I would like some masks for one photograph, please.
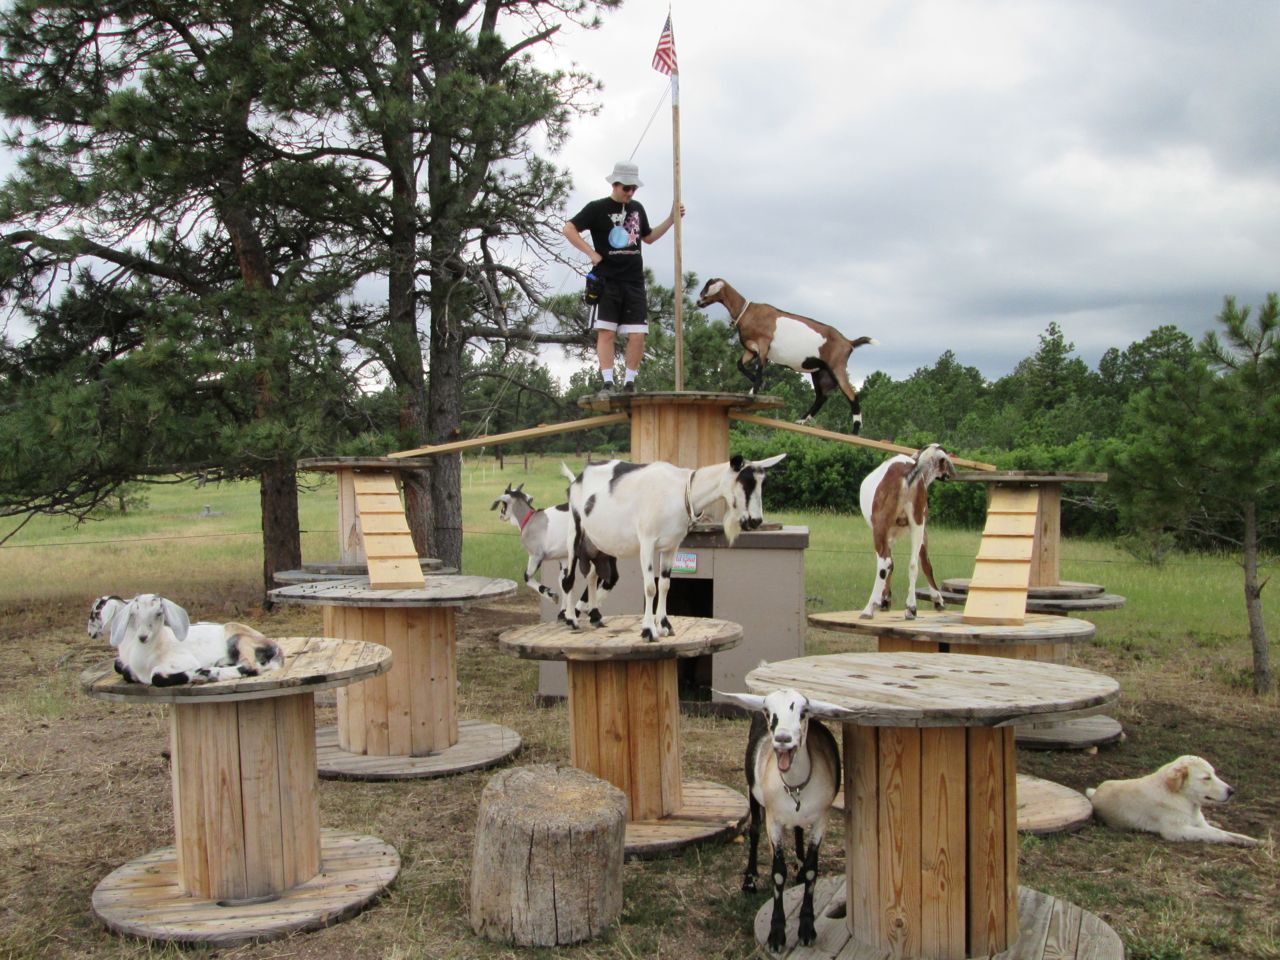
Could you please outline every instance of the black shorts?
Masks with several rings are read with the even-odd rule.
[[[649,323],[645,285],[643,281],[622,281],[606,279],[599,301],[592,310],[592,328],[628,333],[648,333]]]

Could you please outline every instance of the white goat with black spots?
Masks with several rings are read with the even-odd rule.
[[[241,623],[190,623],[188,613],[174,602],[154,594],[141,594],[127,601],[115,596],[99,597],[92,606],[88,626],[89,635],[96,639],[107,631],[110,644],[118,650],[114,668],[128,681],[159,686],[210,682],[254,675],[283,666],[283,653],[278,645],[256,630]]]
[[[563,582],[562,612],[570,627],[577,629],[576,610],[571,616],[569,598],[577,569],[586,570],[584,548],[588,540],[594,549],[613,557],[638,556],[645,589],[645,608],[640,636],[649,641],[675,633],[665,610],[675,553],[696,520],[716,503],[725,505],[724,533],[731,544],[742,528],[755,529],[763,522],[762,489],[766,470],[784,459],[784,454],[760,461],[748,461],[737,454],[728,462],[688,470],[660,460],[643,465],[615,460],[587,465],[577,477],[564,465],[561,470],[570,481],[568,495],[573,524],[569,553],[573,561],[566,566]],[[593,623],[608,587],[598,592],[595,573],[586,572]]]
[[[510,522],[519,529],[521,541],[529,557],[524,576],[525,584],[554,603],[559,603],[559,595],[536,579],[536,574],[546,560],[559,561],[562,580],[572,538],[572,523],[568,504],[564,503],[549,509],[534,508],[532,496],[523,492],[521,484],[513,489],[508,484],[504,492],[491,504],[491,509],[499,509],[499,519]],[[592,548],[588,541],[583,548],[600,582],[607,591],[617,583],[616,559]],[[577,604],[577,613],[588,609],[588,593],[585,589]],[[593,623],[601,621],[599,609],[592,609],[590,615]]]
[[[917,615],[916,588],[918,572],[922,567],[930,587],[931,600],[938,611],[945,608],[944,599],[936,583],[927,550],[928,487],[935,480],[945,481],[955,475],[955,468],[945,450],[935,442],[913,456],[898,455],[886,460],[866,477],[860,486],[860,508],[873,533],[873,543],[877,558],[877,572],[870,599],[860,615],[861,619],[873,619],[877,607],[888,611],[891,602],[892,544],[905,529],[910,529],[911,543],[906,619],[915,619]]]
[[[793,834],[804,890],[798,921],[798,944],[812,946],[816,937],[813,898],[817,872],[819,847],[827,829],[832,804],[840,786],[841,768],[836,740],[829,730],[814,718],[847,715],[840,707],[811,700],[794,689],[783,689],[765,696],[731,693],[721,695],[753,712],[745,759],[750,811],[747,865],[743,876],[742,891],[755,892],[761,813],[762,809],[772,853],[773,908],[767,944],[776,953],[786,946],[785,913],[782,900],[786,877],[785,839],[789,828]]]

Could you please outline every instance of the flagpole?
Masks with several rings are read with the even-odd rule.
[[[672,94],[673,149],[673,212],[675,233],[674,242],[674,261],[675,281],[674,285],[675,391],[684,391],[683,297],[682,244],[681,187],[679,107],[679,75],[677,70],[671,74]]]

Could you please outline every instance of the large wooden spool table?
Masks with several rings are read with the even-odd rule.
[[[82,673],[82,689],[97,699],[138,704],[169,704],[172,796],[176,843],[120,866],[97,885],[92,896],[92,911],[112,930],[148,939],[229,944],[276,937],[330,925],[358,911],[390,884],[400,870],[395,848],[373,837],[319,828],[315,758],[314,693],[383,674],[391,667],[391,651],[375,644],[314,637],[281,639],[285,666],[260,676],[200,685],[156,687],[122,681],[109,661]]]
[[[1030,719],[1093,712],[1116,700],[1120,690],[1115,680],[1094,672],[1052,663],[920,653],[851,653],[802,658],[763,665],[747,675],[747,687],[760,695],[788,687],[843,709],[843,758],[847,800],[845,810],[846,877],[820,881],[819,894],[842,909],[817,910],[818,943],[796,955],[873,960],[908,957],[941,960],[996,956],[1013,960],[1041,960],[1048,957],[1122,958],[1120,939],[1101,920],[1090,916],[1086,938],[1079,908],[1017,885],[1016,801],[1013,727]],[[1045,935],[1053,919],[1073,912],[1076,927],[1070,950],[1061,950],[1063,939]],[[765,943],[770,906],[765,903],[756,919],[757,939]]]
[[[517,591],[515,581],[474,576],[429,575],[422,587],[396,590],[372,589],[367,578],[299,584],[270,591],[276,602],[322,605],[326,635],[384,644],[396,658],[387,675],[337,691],[337,725],[321,728],[317,734],[317,760],[321,777],[338,779],[391,780],[434,777],[492,766],[520,750],[521,735],[504,725],[477,720],[459,720],[457,715],[456,610],[467,603],[510,597]]]
[[[670,617],[675,635],[645,642],[639,636],[640,616],[613,616],[600,629],[573,631],[558,622],[509,629],[498,638],[502,650],[525,659],[566,661],[568,666],[571,764],[621,788],[630,801],[624,847],[628,858],[653,857],[738,833],[749,811],[746,796],[725,785],[683,778],[677,660],[731,648],[740,642],[743,630],[737,623],[700,617]]]

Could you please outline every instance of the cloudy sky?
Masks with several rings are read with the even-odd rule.
[[[823,319],[850,335],[875,335],[881,345],[857,352],[851,371],[858,380],[875,367],[902,378],[948,349],[993,379],[1033,352],[1046,325],[1055,320],[1091,367],[1108,347],[1124,347],[1165,323],[1197,335],[1211,326],[1225,293],[1251,304],[1280,286],[1280,64],[1280,3],[1264,0],[816,0],[784,5],[776,0],[676,0],[673,15],[681,78],[681,147],[685,269],[729,280],[744,296]],[[604,180],[614,161],[634,154],[646,184],[637,195],[657,223],[672,203],[672,130],[665,78],[650,66],[668,3],[630,0],[597,31],[567,33],[555,52],[603,81],[600,114],[580,121],[558,161],[575,175],[569,214],[609,190]],[[660,283],[673,282],[673,233],[644,252]]]

